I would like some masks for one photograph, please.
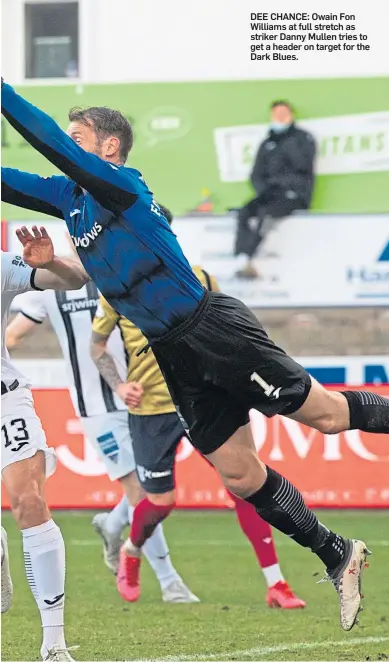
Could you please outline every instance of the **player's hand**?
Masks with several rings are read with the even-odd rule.
[[[44,268],[52,262],[54,258],[54,249],[52,241],[44,227],[38,229],[37,226],[33,226],[32,233],[24,226],[20,229],[16,230],[16,234],[19,240],[22,244],[24,248],[23,257],[24,262],[33,268]]]
[[[120,383],[116,389],[116,393],[123,401],[128,407],[135,408],[139,407],[142,395],[143,395],[143,389],[141,385],[135,382]]]

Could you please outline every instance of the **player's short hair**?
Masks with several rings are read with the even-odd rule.
[[[293,115],[295,111],[293,107],[288,101],[280,99],[281,100],[276,100],[272,102],[270,108],[273,109],[279,106],[284,106],[288,108]]]
[[[80,107],[75,107],[70,109],[68,117],[70,122],[79,122],[91,127],[96,133],[99,140],[104,140],[110,136],[114,136],[118,138],[120,142],[120,148],[119,155],[123,162],[126,162],[129,153],[133,145],[133,131],[130,123],[122,113],[116,110],[104,106],[102,107],[89,107],[84,109]]]
[[[173,219],[173,215],[171,211],[166,207],[163,205],[159,203],[158,204],[165,217],[170,225],[172,224]]]

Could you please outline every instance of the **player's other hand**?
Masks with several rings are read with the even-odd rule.
[[[16,230],[16,235],[24,248],[23,257],[24,262],[33,268],[44,268],[52,262],[54,258],[54,249],[52,241],[44,227],[38,229],[36,225],[32,227],[32,234],[25,225],[20,229]]]
[[[143,389],[141,385],[135,382],[120,383],[116,389],[116,393],[123,401],[128,407],[135,408],[139,407],[142,395],[143,395]]]

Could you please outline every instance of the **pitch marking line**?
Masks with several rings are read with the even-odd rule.
[[[321,648],[339,648],[356,646],[362,644],[372,644],[383,643],[389,641],[389,636],[381,637],[361,637],[350,639],[344,639],[336,641],[325,641],[308,643],[302,642],[266,647],[258,647],[226,653],[203,655],[196,655],[168,656],[157,659],[145,659],[137,660],[137,662],[204,662],[214,660],[228,660],[232,658],[238,660],[245,658],[249,658],[254,655],[258,657],[276,653],[306,650],[313,650]]]

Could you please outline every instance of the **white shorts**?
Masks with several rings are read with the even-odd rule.
[[[35,411],[31,390],[27,387],[20,387],[15,390],[8,392],[1,397],[1,437],[2,441],[1,458],[1,470],[16,462],[33,457],[39,449],[44,451],[46,460],[46,476],[48,477],[54,473],[56,465],[56,458],[54,449],[47,446],[45,434],[40,420]]]
[[[85,434],[95,450],[104,463],[109,478],[113,481],[123,477],[135,470],[135,463],[129,426],[129,413],[125,410],[115,411],[95,416],[81,418]]]

